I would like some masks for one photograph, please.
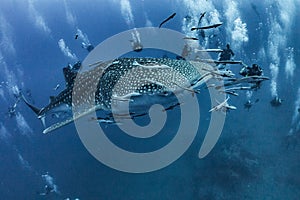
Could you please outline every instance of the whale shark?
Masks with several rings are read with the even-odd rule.
[[[193,93],[200,93],[195,89],[213,77],[213,75],[209,75],[202,69],[214,69],[211,65],[205,62],[195,61],[178,60],[169,58],[142,58],[118,58],[113,60],[91,64],[87,68],[73,69],[69,66],[64,68],[63,72],[66,83],[66,88],[56,96],[50,96],[50,103],[42,108],[38,108],[30,103],[22,96],[25,103],[37,116],[41,120],[44,127],[43,133],[49,133],[72,122],[77,119],[94,111],[104,111],[108,113],[112,111],[112,105],[122,102],[130,103],[138,110],[132,109],[137,116],[143,114],[139,111],[143,110],[143,103],[147,102],[144,97],[150,98],[154,96],[158,96],[170,105],[175,105],[174,100],[170,97],[172,93],[182,93],[183,91]],[[62,120],[47,127],[46,122],[46,116],[52,113],[62,113],[70,113],[67,118]],[[75,105],[78,109],[74,110]]]

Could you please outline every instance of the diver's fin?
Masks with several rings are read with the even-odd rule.
[[[70,118],[66,120],[65,121],[56,123],[47,128],[45,127],[47,126],[44,126],[45,128],[43,131],[44,134],[46,134],[57,129],[70,123],[74,121],[74,119],[72,118]]]

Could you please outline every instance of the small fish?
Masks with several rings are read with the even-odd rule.
[[[214,52],[219,53],[224,51],[221,49],[195,49],[195,51],[200,52]]]
[[[239,94],[233,91],[225,91],[224,93],[235,96],[239,96],[237,95]]]
[[[218,23],[216,24],[207,26],[199,27],[195,27],[191,28],[191,31],[197,30],[201,30],[206,29],[216,28],[222,25],[224,23]]]
[[[253,3],[251,3],[251,6],[256,15],[257,15],[260,21],[261,17],[257,9],[257,6]]]
[[[243,62],[241,61],[235,61],[229,60],[225,61],[226,60],[222,61],[216,61],[213,63],[220,64],[240,64]]]
[[[195,93],[200,94],[200,90],[198,89],[194,89],[185,87],[178,84],[174,82],[171,82],[180,88],[187,91],[192,93],[193,98]]]
[[[228,91],[239,90],[251,90],[251,87],[242,86],[240,87],[236,87],[228,88],[224,91]]]
[[[162,22],[160,23],[159,27],[160,29],[162,25],[171,19],[177,14],[175,13],[174,13]]]
[[[113,95],[112,98],[112,100],[121,101],[128,101],[133,102],[133,98],[132,100],[131,97],[140,95],[142,94],[134,93],[130,93],[130,94],[122,96],[117,96]]]
[[[230,70],[219,70],[215,71],[208,69],[203,68],[203,70],[207,71],[214,75],[218,76],[227,77],[232,77],[236,75]]]
[[[222,93],[227,94],[234,96],[239,96],[237,95],[239,94],[234,91],[221,90],[218,92]]]
[[[198,38],[192,37],[185,37],[182,39],[195,40],[200,40]]]
[[[101,61],[94,62],[96,63],[89,64],[90,67],[93,66],[100,64],[102,64],[104,62],[100,60]]]
[[[229,97],[228,97],[222,102],[221,103],[216,100],[216,102],[219,104],[213,107],[213,108],[209,110],[209,112],[218,111],[226,112],[230,110],[234,110],[238,109],[234,106],[228,104]]]
[[[79,39],[78,38],[78,34],[75,35],[75,40]]]
[[[56,91],[60,86],[59,84],[58,84],[55,86],[56,87],[52,89]]]
[[[162,112],[167,112],[165,111],[171,110],[178,106],[182,104],[183,103],[178,103],[180,102],[177,103],[172,105],[162,110]]]
[[[237,61],[227,60],[221,61],[210,59],[200,59],[199,61],[208,63],[223,64],[242,64],[242,61]],[[201,52],[201,50],[196,50],[199,51]],[[213,52],[212,50],[211,52]]]
[[[206,12],[202,13],[201,14],[198,22],[198,26],[200,26],[201,21],[204,16],[205,16]]]

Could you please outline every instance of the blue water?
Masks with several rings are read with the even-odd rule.
[[[0,199],[100,199],[299,199],[300,194],[299,155],[299,115],[297,110],[300,105],[300,83],[298,79],[299,74],[300,42],[299,12],[295,12],[300,5],[298,0],[256,1],[209,1],[201,0],[167,1],[116,1],[101,0],[73,1],[13,1],[3,0],[0,7],[0,113]],[[202,110],[198,134],[189,149],[175,162],[163,169],[145,174],[134,174],[122,172],[109,168],[98,161],[87,151],[76,132],[74,124],[70,124],[47,135],[42,134],[43,127],[32,111],[22,102],[18,103],[16,109],[16,116],[8,116],[7,111],[9,106],[13,106],[16,100],[13,87],[18,87],[35,106],[42,107],[49,103],[49,96],[56,95],[65,88],[62,68],[86,57],[88,52],[81,47],[82,39],[74,40],[77,28],[87,35],[89,41],[95,45],[114,35],[135,27],[145,27],[147,19],[156,26],[175,11],[177,16],[162,26],[192,36],[183,27],[183,18],[188,15],[198,18],[203,11],[207,11],[204,24],[214,23],[216,19],[224,23],[220,28],[207,31],[207,35],[215,35],[205,43],[200,37],[199,44],[206,48],[223,48],[229,42],[235,54],[235,58],[248,64],[257,63],[264,69],[264,74],[272,79],[263,83],[262,87],[251,95],[243,91],[239,92],[239,96],[230,98],[230,103],[239,109],[228,113],[222,134],[214,149],[203,159],[198,159],[198,152],[208,126],[210,103],[207,91],[201,91],[199,104]],[[121,146],[139,152],[156,149],[172,140],[173,135],[154,137],[144,143],[139,139],[126,142],[127,136],[118,136],[117,127],[107,127],[113,141]],[[48,172],[58,189],[45,196],[37,194],[44,191],[47,180],[43,176]],[[169,112],[170,116],[165,132],[172,132],[178,126],[176,116],[180,112],[175,109]],[[61,38],[77,59],[64,55],[58,44]],[[280,107],[272,107],[269,102],[277,95],[284,100]],[[243,105],[249,99],[254,100],[259,99],[248,111]],[[238,18],[247,26],[234,29]],[[233,73],[238,74],[241,66],[230,66]],[[127,2],[131,5],[131,9],[125,9],[120,5]],[[126,14],[132,13],[133,18],[126,24]],[[165,56],[158,50],[157,57]],[[58,83],[60,87],[57,91],[53,90]],[[216,60],[217,54],[210,54]]]

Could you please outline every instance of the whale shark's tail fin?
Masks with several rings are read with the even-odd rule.
[[[41,119],[41,121],[44,127],[46,127],[45,119],[45,115],[41,115],[41,112],[43,109],[38,108],[33,105],[27,101],[23,94],[20,92],[19,96],[30,109],[36,114],[39,119]]]
[[[38,108],[34,106],[27,101],[23,95],[22,93],[20,96],[21,98],[28,107],[31,108],[32,111],[38,116],[39,116],[39,114],[41,110],[41,109]]]

